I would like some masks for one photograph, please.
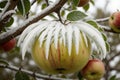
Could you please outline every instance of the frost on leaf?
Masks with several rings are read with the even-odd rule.
[[[45,47],[44,51],[45,49],[45,55],[46,59],[48,59],[50,46],[52,42],[53,42],[56,49],[58,48],[59,41],[65,45],[68,49],[69,57],[71,54],[72,44],[74,44],[76,48],[76,54],[78,54],[80,45],[81,44],[80,42],[82,41],[80,41],[82,37],[81,36],[81,32],[84,39],[84,41],[87,47],[89,46],[88,40],[95,44],[101,54],[97,54],[99,55],[101,59],[105,58],[107,50],[106,52],[106,45],[101,33],[95,28],[88,24],[84,22],[80,21],[76,22],[72,22],[66,25],[63,24],[58,21],[40,21],[36,23],[31,25],[26,29],[23,32],[20,37],[18,42],[18,46],[21,46],[22,57],[24,60],[25,53],[28,51],[32,52],[32,47],[36,40],[37,39],[39,40],[39,44],[41,48],[43,46],[43,42],[45,42],[44,49]]]

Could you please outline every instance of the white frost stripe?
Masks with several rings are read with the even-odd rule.
[[[106,54],[106,50],[105,43],[103,39],[102,34],[101,36],[99,30],[98,32],[94,30],[92,26],[91,25],[81,24],[74,24],[79,27],[79,29],[89,36],[92,40],[94,40],[98,47],[100,47],[102,51],[103,55],[103,56],[100,57],[105,58]]]
[[[29,46],[31,48],[30,44],[32,44],[34,40],[38,33],[39,33],[46,27],[43,27],[49,23],[44,24],[46,23],[39,25],[41,26],[36,26],[36,28],[35,28],[30,32],[28,34],[25,38],[23,44],[22,48],[21,46],[22,54],[22,59],[24,59],[25,54]]]
[[[66,40],[65,36],[66,34],[66,30],[64,25],[61,25],[62,29],[61,33],[64,45],[65,47],[66,45]]]
[[[83,35],[86,46],[88,47],[88,41],[86,35],[83,33],[82,32]]]
[[[77,55],[79,51],[79,47],[81,40],[80,42],[81,38],[81,37],[79,29],[77,27],[73,26],[74,34],[75,38],[74,39],[75,41],[76,51]]]
[[[22,43],[22,41],[24,40],[25,37],[26,37],[26,35],[32,30],[37,27],[36,26],[38,26],[40,23],[43,23],[43,21],[32,24],[23,31],[18,41],[17,46],[20,46],[20,43]],[[45,22],[44,23],[45,23]]]
[[[48,33],[46,40],[46,58],[47,60],[49,56],[49,52],[51,41],[53,32],[56,27],[55,27],[51,29]]]
[[[48,31],[52,29],[56,23],[57,22],[52,22],[52,21],[47,25],[45,26],[49,27],[44,31],[42,32],[39,38],[40,44],[40,48],[42,46],[43,42],[44,41],[46,36],[47,36],[48,32]]]
[[[55,27],[57,27],[55,31],[54,38],[54,42],[56,50],[57,48],[58,43],[59,33],[61,29],[61,25],[63,25],[59,22],[58,22]]]
[[[67,41],[68,45],[68,47],[69,57],[71,54],[72,42],[72,37],[73,35],[72,34],[73,32],[71,24],[70,24],[66,26],[65,25],[67,32],[67,39],[68,43]]]

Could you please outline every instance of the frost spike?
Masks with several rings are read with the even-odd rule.
[[[66,30],[64,25],[61,25],[62,29],[61,34],[63,39],[64,47],[66,44],[66,40],[65,36],[66,34]]]
[[[61,26],[62,24],[61,23],[57,23],[56,26],[57,27],[55,31],[54,40],[55,47],[57,50],[58,41],[59,35],[60,29],[61,31]]]
[[[22,42],[28,33],[41,23],[43,23],[43,21],[40,22],[32,24],[23,31],[18,41],[17,46],[20,46],[20,42],[21,44]]]
[[[46,59],[48,59],[50,46],[51,41],[52,37],[51,34],[52,36],[54,29],[57,27],[55,27],[51,29],[48,33],[46,40]]]
[[[74,25],[78,26],[81,31],[85,33],[88,37],[94,41],[95,41],[95,42],[97,45],[97,47],[100,47],[102,51],[100,51],[104,54],[100,57],[102,58],[105,58],[106,54],[106,52],[105,41],[104,41],[102,36],[100,32],[96,29],[95,31],[95,28],[94,30],[92,26],[87,24],[87,23],[80,22],[75,24]],[[84,26],[84,27],[83,28],[83,26]]]
[[[53,23],[50,22],[47,26],[46,24],[47,28],[44,32],[43,31],[39,37],[40,47],[42,46],[43,42],[44,41],[46,36],[48,33],[48,31],[52,29],[56,23],[57,22],[51,22]]]
[[[76,52],[78,55],[80,42],[81,38],[80,40],[81,36],[80,38],[80,32],[78,28],[77,27],[73,27],[74,33],[75,39],[74,37],[75,42]]]
[[[41,27],[38,26],[28,33],[26,37],[24,39],[23,46],[21,46],[22,50],[22,59],[24,59],[25,54],[27,50],[25,49],[29,49],[27,48],[31,46],[29,45],[32,44],[35,38],[39,32],[42,31],[42,27],[43,29],[45,24],[42,24]],[[38,33],[36,33],[37,31]]]
[[[68,51],[70,57],[71,54],[72,42],[72,34],[73,32],[72,27],[73,26],[69,25],[65,28],[68,28],[66,29],[67,31],[67,35],[68,47]]]

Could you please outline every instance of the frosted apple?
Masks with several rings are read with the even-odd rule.
[[[81,73],[84,78],[88,80],[100,80],[103,76],[105,73],[105,69],[104,65],[102,61],[97,59],[92,59],[94,60],[89,60],[89,61],[86,66],[82,69]]]
[[[1,45],[0,44],[1,49],[3,49],[5,51],[9,51],[13,49],[15,47],[16,43],[16,39],[11,39],[11,40]]]
[[[109,21],[109,26],[116,32],[120,32],[120,11],[116,11],[118,12],[115,12],[110,16]]]
[[[49,74],[68,74],[80,71],[88,62],[91,54],[91,43],[94,41],[97,47],[99,47],[100,52],[103,52],[101,58],[104,58],[106,54],[106,49],[105,42],[101,34],[97,29],[90,25],[86,23],[81,21],[71,22],[67,24],[64,24],[59,21],[40,21],[31,25],[23,31],[18,42],[18,46],[21,46],[22,58],[24,59],[26,52],[27,51],[31,53],[32,57],[35,62],[39,67],[42,70]]]
[[[89,0],[80,0],[79,5],[78,3],[78,7],[80,7],[84,6],[88,4]]]

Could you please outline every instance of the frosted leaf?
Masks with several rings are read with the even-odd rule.
[[[30,48],[32,47],[29,45],[33,44],[34,40],[35,42],[35,37],[39,35],[38,34],[45,28],[44,26],[49,24],[47,23],[42,22],[45,24],[41,24],[40,28],[38,25],[36,28],[32,29],[32,31],[30,31],[24,39],[23,46],[21,46],[22,50],[22,55],[23,53],[22,58],[24,59],[25,54],[27,50],[25,49]]]
[[[100,48],[102,53],[104,54],[101,56],[101,58],[105,58],[106,54],[106,49],[104,40],[100,32],[98,30],[97,32],[97,28],[95,31],[95,28],[94,30],[92,26],[87,24],[87,23],[80,22],[75,24],[75,25],[79,27],[80,30],[84,32],[88,37],[89,35],[89,38],[95,42],[98,48]]]
[[[32,24],[23,31],[18,41],[17,46],[20,46],[20,42],[21,44],[22,42],[28,33],[41,23],[43,23],[43,21],[39,22]]]

